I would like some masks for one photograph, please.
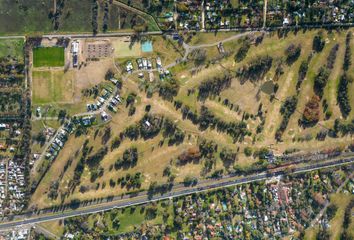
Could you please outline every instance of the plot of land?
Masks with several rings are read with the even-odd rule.
[[[33,63],[34,67],[57,67],[64,66],[64,48],[60,47],[40,47],[42,48],[37,48],[33,49]]]
[[[1,39],[0,42],[0,57],[12,56],[16,56],[19,60],[23,59],[23,54],[24,40],[22,39]]]
[[[56,71],[33,71],[33,103],[36,104],[61,103],[70,103],[73,101],[74,87],[74,74],[70,71],[65,73],[61,70]]]
[[[114,56],[117,58],[133,57],[137,57],[141,55],[141,44],[137,42],[138,43],[131,44],[130,38],[123,38],[121,39],[113,40],[112,43],[114,50]]]

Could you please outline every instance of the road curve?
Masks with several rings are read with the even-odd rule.
[[[191,194],[201,192],[238,185],[253,182],[269,179],[275,177],[281,176],[285,173],[282,171],[271,173],[261,173],[240,178],[230,175],[219,180],[209,179],[199,182],[195,187],[185,187],[180,184],[175,185],[170,192],[160,195],[156,195],[151,198],[149,198],[146,191],[138,193],[133,198],[128,195],[121,197],[115,197],[111,202],[98,203],[88,206],[82,206],[74,210],[73,209],[69,209],[58,212],[52,212],[44,214],[24,214],[15,216],[13,220],[0,223],[0,231],[5,231],[9,229],[23,225],[32,225],[38,223],[61,219],[100,212],[110,210],[116,208],[121,208],[148,203],[150,202],[173,198]],[[326,162],[323,162],[301,167],[295,168],[294,173],[302,173],[319,169],[338,166],[346,164],[350,164],[354,163],[354,157],[349,157]]]

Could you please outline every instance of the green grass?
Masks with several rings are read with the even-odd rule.
[[[0,40],[0,57],[12,56],[18,58],[18,59],[23,60],[23,54],[24,40],[22,39],[4,39]]]
[[[33,51],[33,63],[34,67],[55,67],[64,66],[64,48],[60,47],[42,47],[40,48],[35,48]]]

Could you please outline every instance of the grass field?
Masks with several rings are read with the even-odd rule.
[[[33,71],[33,104],[63,103],[72,103],[73,99],[74,89],[74,77],[73,72],[70,71],[65,73],[61,70],[56,71]]]
[[[0,57],[13,56],[14,58],[14,56],[20,60],[23,60],[23,54],[24,40],[22,39],[0,39]]]
[[[33,51],[33,63],[34,67],[57,67],[64,66],[64,60],[65,62],[64,53],[64,48],[60,47],[43,47],[39,48],[34,48]]]

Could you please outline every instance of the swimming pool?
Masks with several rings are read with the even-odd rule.
[[[141,45],[142,52],[152,52],[153,50],[152,42],[150,41],[144,41],[146,42],[142,42]]]

